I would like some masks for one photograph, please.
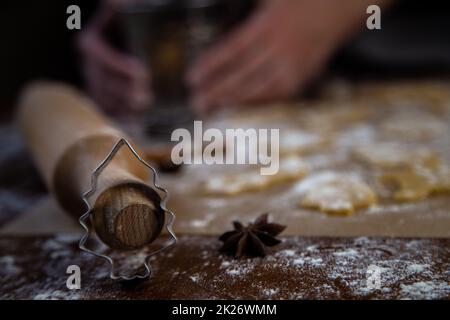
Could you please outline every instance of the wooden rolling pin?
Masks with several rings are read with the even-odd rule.
[[[82,200],[82,194],[90,189],[91,177],[92,172],[110,152],[114,144],[125,135],[111,124],[96,108],[92,101],[73,88],[57,83],[40,82],[31,85],[25,89],[19,100],[18,121],[27,145],[42,176],[50,190],[64,209],[78,217],[87,210]],[[91,221],[97,234],[104,243],[115,249],[136,249],[153,241],[161,232],[164,222],[164,213],[160,206],[160,197],[147,183],[151,172],[136,159],[128,148],[124,145],[99,176],[97,190],[89,200],[94,209]]]

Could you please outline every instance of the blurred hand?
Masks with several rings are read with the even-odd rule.
[[[145,68],[138,59],[130,55],[125,54],[111,46],[104,37],[104,32],[114,18],[114,13],[108,2],[100,8],[87,27],[81,32],[77,42],[77,46],[80,52],[83,71],[85,78],[88,92],[99,105],[108,112],[115,113],[125,113],[142,111],[149,104],[151,99],[149,79]]]
[[[191,104],[199,111],[205,111],[221,106],[252,103],[268,100],[289,98],[297,93],[318,75],[335,49],[353,33],[360,30],[364,25],[362,22],[366,15],[366,9],[369,1],[359,0],[265,0],[249,19],[201,56],[188,72],[187,79],[193,93]]]

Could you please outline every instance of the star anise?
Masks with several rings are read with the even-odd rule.
[[[219,240],[224,242],[222,248],[221,246],[220,251],[234,255],[236,257],[242,257],[243,255],[254,256],[258,256],[262,257],[266,255],[266,246],[274,246],[280,243],[281,241],[275,237],[283,231],[287,227],[282,225],[274,223],[268,223],[268,214],[266,213],[258,217],[253,223],[249,223],[247,227],[245,227],[238,221],[233,221],[234,230],[226,232],[220,236]]]

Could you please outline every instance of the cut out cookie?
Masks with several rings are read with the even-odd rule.
[[[353,214],[355,210],[369,207],[373,205],[377,202],[377,196],[373,191],[366,183],[355,177],[348,174],[340,174],[329,172],[318,174],[304,180],[300,185],[298,191],[303,192],[304,196],[300,203],[303,208],[316,209],[328,214],[348,215]]]
[[[329,144],[329,140],[322,135],[317,133],[310,132],[297,129],[286,129],[280,129],[279,134],[279,151],[280,155],[287,155],[287,156],[296,154],[300,155],[307,154],[320,150],[324,148]],[[271,141],[265,140],[261,142],[271,147]]]
[[[368,118],[372,115],[373,109],[366,105],[361,104],[355,105],[358,103],[354,102],[352,106],[346,105],[336,105],[336,103],[319,103],[316,105],[312,105],[310,109],[302,113],[299,120],[302,124],[302,127],[315,132],[330,132],[342,129],[368,120]]]
[[[358,148],[355,152],[356,155],[370,165],[381,172],[376,179],[383,185],[392,187],[393,191],[392,196],[394,200],[404,202],[421,200],[429,196],[434,193],[441,192],[450,191],[450,175],[448,166],[442,163],[439,157],[433,151],[423,147],[419,148],[408,147],[405,145],[393,143],[379,143]]]
[[[264,190],[274,185],[294,181],[303,178],[309,171],[309,165],[298,157],[288,157],[280,161],[279,173],[272,175],[261,175],[259,170],[253,170],[249,172],[236,173],[229,175],[220,176],[211,178],[205,183],[204,190],[206,194],[215,195],[235,195],[247,192]]]
[[[388,103],[396,102],[415,103],[424,104],[428,106],[436,104],[440,104],[442,105],[447,104],[450,99],[450,92],[448,84],[433,82],[407,82],[403,83],[391,84],[387,86],[383,84],[377,85],[371,85],[361,86],[359,89],[361,95],[367,97],[372,97]]]
[[[327,146],[328,142],[325,138],[318,134],[304,131],[300,130],[280,130],[280,154],[304,154],[313,152],[322,149]]]
[[[421,200],[426,198],[433,193],[444,192],[450,191],[450,172],[448,167],[441,164],[430,166],[418,166],[401,170],[395,170],[392,172],[384,173],[377,178],[379,182],[385,185],[394,185],[394,189],[393,196],[394,200],[402,202],[415,201]]]
[[[421,140],[435,138],[443,135],[448,132],[448,125],[443,121],[436,117],[426,113],[411,112],[407,113],[403,112],[388,119],[382,124],[381,128],[385,136],[410,140]]]
[[[296,129],[280,129],[279,134],[279,141],[278,146],[272,146],[272,141],[271,136],[260,136],[258,144],[267,146],[267,150],[264,152],[277,148],[281,157],[285,156],[288,157],[298,155],[303,155],[310,154],[314,152],[322,150],[329,145],[330,139],[328,139],[319,134]],[[248,156],[251,151],[248,144],[237,144],[233,142],[233,144],[227,144],[225,148],[225,152],[233,151],[234,147],[234,153],[244,156]],[[260,153],[259,157],[264,157],[264,153]]]
[[[353,150],[353,154],[359,159],[371,166],[377,169],[392,169],[402,167],[424,166],[426,167],[435,166],[439,163],[439,159],[434,152],[426,148],[420,147],[406,147],[405,145],[396,143],[375,143],[357,147]]]

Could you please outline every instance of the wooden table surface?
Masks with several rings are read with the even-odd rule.
[[[267,257],[236,259],[218,253],[220,243],[215,237],[201,236],[181,236],[178,246],[152,259],[153,275],[145,281],[128,283],[110,280],[108,276],[109,266],[104,261],[79,251],[77,247],[78,236],[60,235],[52,237],[0,237],[0,298],[5,299],[450,299],[450,239],[321,238],[287,237],[279,246],[272,248]],[[67,277],[66,270],[69,265],[78,265],[81,270],[81,290],[69,290],[66,286]],[[375,270],[380,276],[378,285],[369,270]]]

